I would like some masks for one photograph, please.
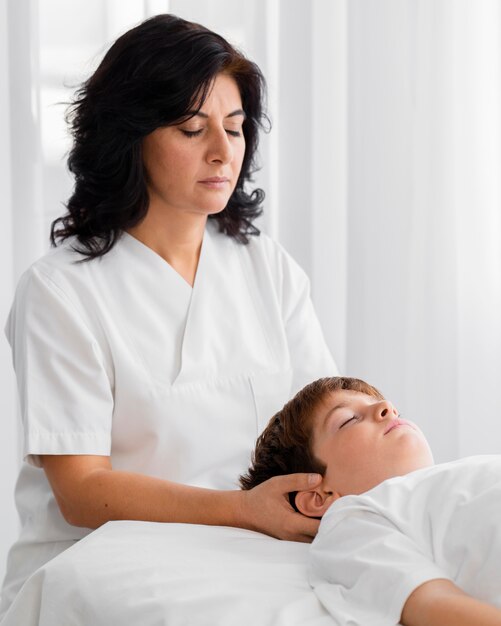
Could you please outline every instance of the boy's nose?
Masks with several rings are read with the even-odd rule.
[[[387,401],[382,401],[378,406],[376,416],[378,420],[394,419],[398,417],[398,412],[391,402]]]

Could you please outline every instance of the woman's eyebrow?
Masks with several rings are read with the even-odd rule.
[[[244,117],[245,120],[246,116],[245,112],[241,109],[237,109],[226,116],[227,118],[230,117],[238,116],[240,115]]]
[[[245,112],[242,109],[238,109],[234,111],[225,116],[225,120],[227,118],[238,116],[240,115],[244,117],[245,120],[246,116]],[[201,111],[190,111],[189,110],[188,115],[192,115],[193,117],[198,116],[208,120],[209,116]]]

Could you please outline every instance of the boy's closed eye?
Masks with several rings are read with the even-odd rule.
[[[340,430],[342,428],[354,420],[356,420],[360,419],[359,416],[355,415],[341,423],[341,424],[339,427]]]

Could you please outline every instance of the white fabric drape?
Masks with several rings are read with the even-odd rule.
[[[501,20],[499,3],[494,0],[405,0],[384,0],[376,4],[357,0],[349,4],[350,152],[348,263],[348,371],[371,380],[397,402],[403,413],[422,424],[439,461],[477,453],[501,453],[501,401],[496,384],[501,374],[501,203],[499,174],[501,170],[501,61],[500,50]]]
[[[46,249],[49,222],[62,212],[61,204],[71,191],[71,181],[64,169],[63,111],[53,104],[69,98],[70,87],[86,77],[114,37],[145,17],[165,10],[205,24],[231,39],[259,63],[267,78],[272,132],[261,139],[261,169],[255,179],[267,192],[266,211],[261,226],[284,244],[310,274],[314,301],[329,344],[343,372],[368,379],[395,401],[404,415],[421,423],[440,461],[478,452],[501,451],[501,403],[496,385],[501,369],[501,217],[500,206],[501,124],[500,9],[497,0],[289,0],[108,0],[104,2],[41,0],[13,1],[0,6],[0,64],[9,68],[10,80],[0,92],[1,130],[10,131],[10,142],[0,142],[0,158],[12,168],[2,168],[4,226],[0,235],[2,260],[2,311],[5,318],[15,282],[26,266]],[[0,485],[10,499],[17,463],[13,449],[14,393],[4,395],[4,424],[0,458],[7,460]],[[13,387],[7,348],[3,342],[0,366],[2,390]],[[0,573],[7,546],[0,544]]]
[[[2,227],[0,233],[0,320],[6,319],[11,303],[14,279],[13,274],[13,223],[12,200],[10,115],[9,86],[7,20],[7,5],[0,2],[0,187],[2,194],[0,209]],[[0,534],[0,576],[3,580],[5,568],[5,558],[7,546],[17,537],[17,520],[13,498],[13,488],[18,462],[18,451],[15,392],[15,384],[12,370],[9,346],[0,335],[0,407],[1,425],[0,448],[0,503],[2,530]]]

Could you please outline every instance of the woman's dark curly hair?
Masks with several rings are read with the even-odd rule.
[[[252,459],[252,464],[247,473],[240,476],[241,489],[249,490],[274,476],[296,473],[325,473],[326,467],[313,453],[311,447],[314,417],[319,405],[325,398],[327,394],[340,390],[349,390],[363,393],[384,401],[384,396],[374,387],[360,379],[347,377],[330,377],[319,379],[311,383],[298,392],[280,411],[273,416],[257,441]],[[296,492],[289,494],[290,503],[297,509],[294,503]]]
[[[217,75],[223,71],[232,76],[238,85],[246,117],[243,126],[246,147],[241,171],[236,187],[224,210],[208,217],[219,221],[219,230],[243,243],[249,243],[248,235],[259,235],[259,231],[251,222],[262,213],[263,192],[260,188],[248,193],[244,189],[256,167],[255,160],[259,130],[267,119],[263,111],[265,81],[258,67],[229,44],[224,38],[202,26],[169,14],[162,14],[146,20],[117,39],[106,54],[96,71],[78,90],[67,115],[74,141],[68,160],[68,167],[75,177],[74,190],[66,205],[67,213],[52,222],[50,243],[54,244],[75,235],[87,260],[104,255],[112,248],[121,232],[139,223],[147,213],[149,200],[142,157],[142,139],[157,128],[178,123],[192,117],[202,106]]]

